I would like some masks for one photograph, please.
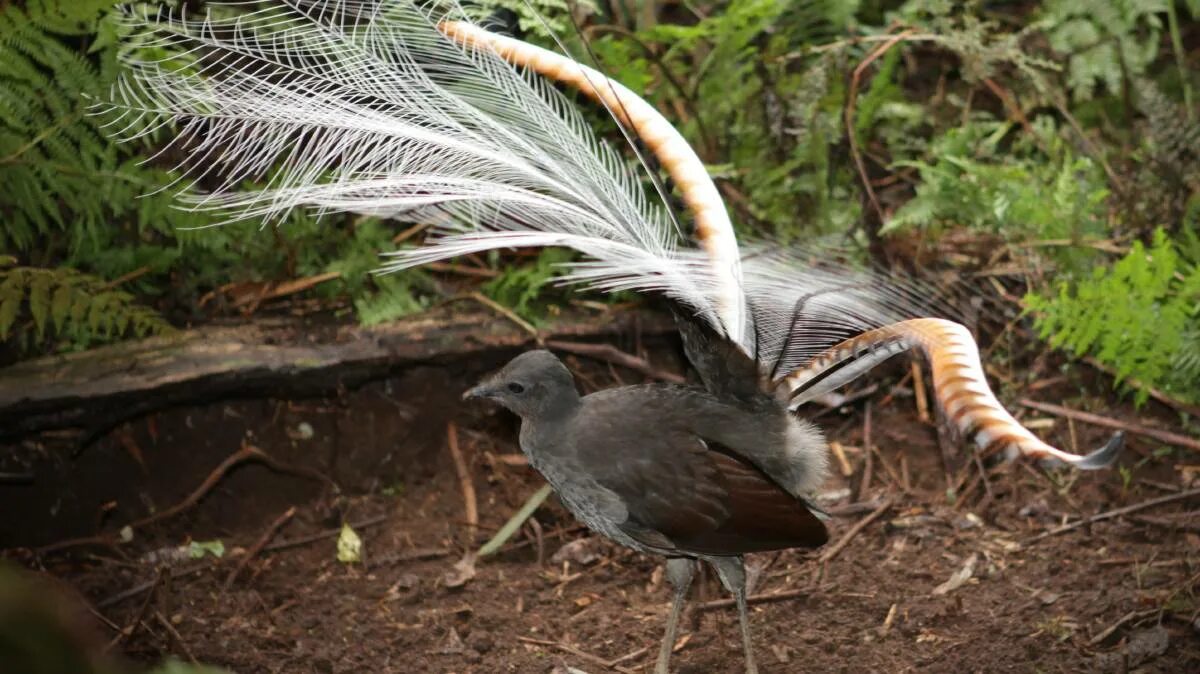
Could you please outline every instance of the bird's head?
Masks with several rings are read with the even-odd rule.
[[[572,375],[563,363],[547,350],[536,350],[524,353],[512,360],[499,371],[464,393],[463,400],[490,398],[525,419],[550,417],[575,409],[580,400]]]

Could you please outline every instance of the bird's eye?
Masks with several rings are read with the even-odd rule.
[[[525,387],[518,383],[514,382],[507,385],[507,389],[511,392],[515,394],[520,394],[525,391]]]

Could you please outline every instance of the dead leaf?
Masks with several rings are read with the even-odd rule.
[[[444,587],[451,588],[461,587],[474,578],[476,574],[475,563],[475,554],[469,551],[464,557],[454,564],[451,569],[444,574],[442,579]]]
[[[558,565],[567,560],[583,566],[589,565],[601,558],[600,549],[604,544],[598,537],[593,536],[570,541],[558,549],[551,557],[551,561]]]
[[[789,652],[790,650],[788,646],[784,644],[773,644],[770,648],[778,661],[782,664],[787,664],[790,660]]]
[[[931,593],[935,596],[939,596],[947,594],[959,588],[972,578],[978,558],[977,554],[972,554],[961,569],[953,574],[948,580],[935,588]]]
[[[445,642],[437,649],[432,653],[447,655],[462,654],[465,650],[465,645],[457,631],[454,627],[450,627],[446,636]]]

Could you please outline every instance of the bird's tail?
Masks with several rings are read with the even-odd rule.
[[[1063,457],[1084,468],[1097,462],[1046,447],[1002,411],[983,378],[976,345],[966,332],[919,330],[901,320],[929,315],[918,284],[807,259],[806,254],[761,244],[739,247],[720,195],[694,150],[654,107],[601,73],[554,53],[473,26],[454,4],[372,0],[281,0],[281,5],[238,13],[210,13],[201,19],[159,11],[131,15],[130,26],[146,49],[130,50],[129,72],[99,109],[111,115],[114,135],[138,139],[174,122],[177,132],[163,153],[182,147],[188,175],[208,190],[190,192],[190,206],[271,221],[298,207],[372,214],[435,225],[423,246],[397,253],[384,269],[401,269],[464,254],[509,247],[562,246],[576,249],[588,258],[570,263],[566,280],[602,289],[654,291],[664,294],[755,363],[765,382],[798,389],[797,402],[851,380],[881,360],[880,355],[919,346],[932,360],[938,397],[963,429],[987,429],[985,445],[1004,437],[1020,452]],[[580,114],[546,79],[572,86],[604,105],[627,132],[641,139],[672,178],[694,219],[696,248],[689,248],[661,193],[653,201],[619,153],[596,137]],[[245,180],[266,177],[265,189],[239,190]]]
[[[924,354],[932,369],[934,394],[947,419],[964,437],[974,440],[985,452],[1004,450],[1010,457],[1018,455],[1061,461],[1082,469],[1097,469],[1110,465],[1119,453],[1123,438],[1118,433],[1104,446],[1087,455],[1078,455],[1060,450],[1042,441],[1013,418],[1002,406],[987,385],[977,345],[969,331],[959,323],[942,319],[923,318],[903,321],[872,330],[843,342],[812,359],[807,365],[792,372],[779,381],[779,386],[793,408],[839,387],[896,354],[915,349]]]
[[[750,341],[737,350],[712,347],[713,337],[700,326],[682,320],[680,326],[690,358],[709,387],[728,395],[748,397],[755,382],[741,362],[751,355],[759,364],[758,381],[785,397],[791,410],[838,389],[898,353],[918,349],[930,363],[936,400],[954,426],[986,452],[1002,449],[1008,454],[1061,461],[1085,470],[1110,466],[1122,447],[1122,436],[1116,435],[1103,447],[1085,456],[1059,450],[1036,437],[1003,408],[989,387],[981,364],[978,346],[970,332],[959,323],[941,318],[901,318],[930,308],[928,289],[911,280],[849,272],[844,267],[827,272],[779,251],[744,257],[738,252],[722,200],[699,158],[673,127],[641,98],[594,70],[546,50],[463,23],[444,23],[438,28],[462,44],[492,49],[508,61],[575,88],[606,106],[622,124],[644,142],[672,178],[696,222],[695,235],[715,270],[732,269],[735,259],[745,259],[739,273],[723,278],[722,308],[738,303],[743,307],[720,314],[745,322],[724,321],[730,335],[743,334]],[[833,334],[858,331],[880,325],[821,350]]]

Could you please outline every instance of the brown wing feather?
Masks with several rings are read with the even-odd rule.
[[[752,465],[720,452],[710,450],[708,454],[719,473],[726,490],[725,505],[730,515],[716,528],[683,540],[675,540],[679,546],[693,552],[708,554],[738,554],[801,547],[818,547],[828,540],[827,531],[822,521],[801,501],[789,494]]]

